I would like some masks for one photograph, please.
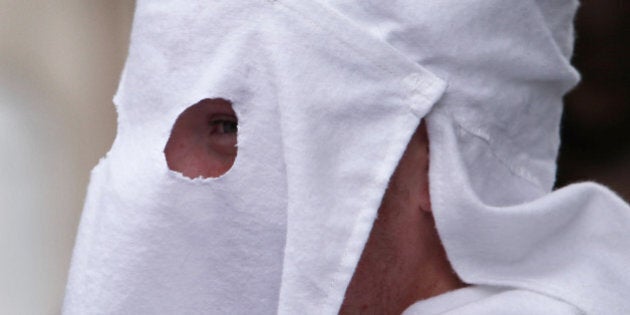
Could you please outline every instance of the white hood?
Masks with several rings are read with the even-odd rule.
[[[572,41],[571,23],[576,5],[575,1],[556,1],[553,5],[531,1],[296,1],[292,0],[192,1],[139,1],[137,6],[129,56],[115,101],[119,115],[118,135],[109,153],[94,169],[75,250],[64,308],[66,314],[216,313],[225,314],[336,314],[369,234],[388,181],[420,120],[426,116],[431,146],[430,169],[431,198],[439,232],[454,269],[465,282],[525,288],[561,299],[593,314],[612,314],[609,308],[630,309],[618,292],[630,290],[626,264],[629,260],[630,211],[620,199],[598,185],[576,185],[549,195],[554,178],[562,95],[577,82],[577,74],[569,64]],[[177,116],[188,107],[205,98],[230,99],[239,118],[238,154],[231,170],[219,178],[190,180],[168,169],[163,151]]]

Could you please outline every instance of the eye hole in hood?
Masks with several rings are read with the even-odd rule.
[[[165,147],[164,152],[169,169],[182,173],[185,177],[194,178],[201,177],[205,178],[218,177],[226,173],[233,166],[237,151],[237,141],[238,119],[230,101],[219,98],[214,99],[204,99],[184,110],[178,117],[172,129],[170,137]]]

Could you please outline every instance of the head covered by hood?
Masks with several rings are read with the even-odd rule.
[[[413,132],[424,117],[428,126],[430,145],[430,194],[439,233],[455,271],[467,283],[512,286],[545,293],[597,314],[608,304],[627,309],[630,305],[615,297],[615,291],[628,289],[628,279],[616,277],[624,261],[586,256],[612,253],[607,246],[628,246],[618,241],[627,226],[605,223],[629,221],[625,204],[605,189],[591,184],[572,186],[549,195],[554,179],[562,95],[577,83],[578,75],[569,63],[572,47],[572,21],[577,1],[376,1],[341,0],[139,1],[137,5],[128,59],[115,100],[119,115],[117,136],[109,153],[94,169],[75,250],[64,308],[67,314],[105,313],[336,314],[369,234],[387,184]],[[221,177],[189,179],[168,168],[163,152],[176,118],[188,107],[204,99],[229,99],[239,119],[238,152],[234,166]]]

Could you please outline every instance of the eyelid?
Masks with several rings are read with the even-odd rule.
[[[239,120],[235,117],[237,116],[226,114],[214,114],[209,117],[208,121],[210,124],[214,124],[219,123],[223,121],[235,122],[236,124],[238,121]]]

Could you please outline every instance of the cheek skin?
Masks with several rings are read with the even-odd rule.
[[[368,240],[347,291],[340,314],[399,314],[415,302],[456,288],[462,285],[451,269],[436,231],[429,200],[428,177],[428,141],[425,128],[422,124],[412,138],[393,175],[384,196]]]
[[[209,124],[209,118],[216,114],[236,116],[229,102],[221,99],[206,99],[188,108],[178,117],[164,151],[168,167],[172,170],[182,173],[186,177],[193,178],[202,177],[207,178],[220,176],[227,172],[232,166],[237,153],[236,142],[236,135],[222,135],[212,134]]]

